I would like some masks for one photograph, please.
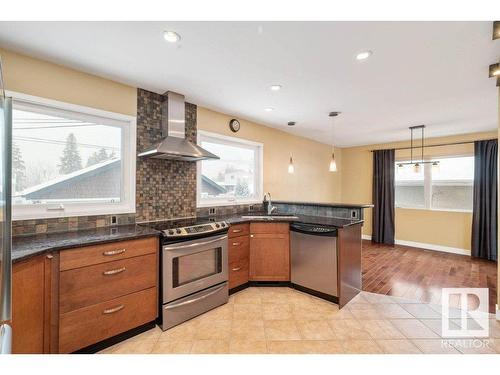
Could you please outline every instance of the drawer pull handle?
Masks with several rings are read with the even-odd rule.
[[[232,271],[236,271],[234,272],[241,270],[241,267],[235,267],[237,268],[232,268]]]
[[[123,304],[112,308],[103,310],[103,314],[111,314],[119,311],[123,309],[125,307]]]
[[[241,245],[241,242],[233,242],[232,244],[233,246],[237,246]]]
[[[255,238],[254,237],[253,233],[252,235],[250,235],[251,238]]]
[[[108,251],[103,252],[103,255],[106,256],[110,256],[122,254],[126,252],[126,251],[125,247],[124,249],[120,249]]]
[[[121,273],[125,271],[126,269],[126,267],[124,267],[120,268],[106,271],[103,272],[103,275],[113,275]]]
[[[242,232],[242,229],[233,229],[232,231],[233,233],[237,233]]]

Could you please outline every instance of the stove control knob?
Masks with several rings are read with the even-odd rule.
[[[173,235],[174,233],[174,231],[170,229],[169,231],[168,229],[168,235]]]
[[[226,225],[225,221],[224,223],[223,221],[221,224],[222,227],[225,227]]]
[[[181,234],[181,229],[176,229],[176,233],[179,234]]]
[[[216,228],[220,228],[220,224],[218,223],[216,223],[215,226]]]

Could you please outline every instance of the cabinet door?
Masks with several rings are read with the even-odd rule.
[[[13,336],[13,353],[34,354],[44,352],[44,309],[45,301],[44,288],[45,282],[44,271],[45,265],[43,256],[39,256],[13,265],[12,288],[12,314]]]
[[[290,281],[289,233],[274,234],[266,233],[250,234],[250,281]]]

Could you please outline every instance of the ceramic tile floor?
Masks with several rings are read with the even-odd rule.
[[[155,353],[166,354],[203,353],[212,354],[221,353],[322,354],[352,353],[365,354],[403,354],[424,353],[429,354],[500,353],[500,323],[490,314],[490,335],[489,339],[465,340],[447,340],[441,338],[441,321],[440,306],[365,292],[361,293],[340,311],[336,305],[289,288],[261,287],[246,289],[231,296],[229,303],[164,332],[157,327],[102,351],[107,354],[134,354]],[[453,324],[460,324],[460,320],[452,320]]]

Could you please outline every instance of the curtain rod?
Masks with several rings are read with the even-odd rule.
[[[463,141],[461,142],[456,142],[448,143],[436,144],[424,145],[424,148],[437,147],[455,145],[470,144],[476,142],[474,141]],[[411,147],[400,147],[398,148],[394,148],[395,151],[400,150],[404,150],[411,149]],[[370,152],[379,151],[377,150],[382,150],[383,148],[379,149],[374,149],[370,150]],[[487,140],[496,140],[496,138],[492,138],[494,139],[484,139]],[[416,147],[420,147],[422,146],[418,146]]]

